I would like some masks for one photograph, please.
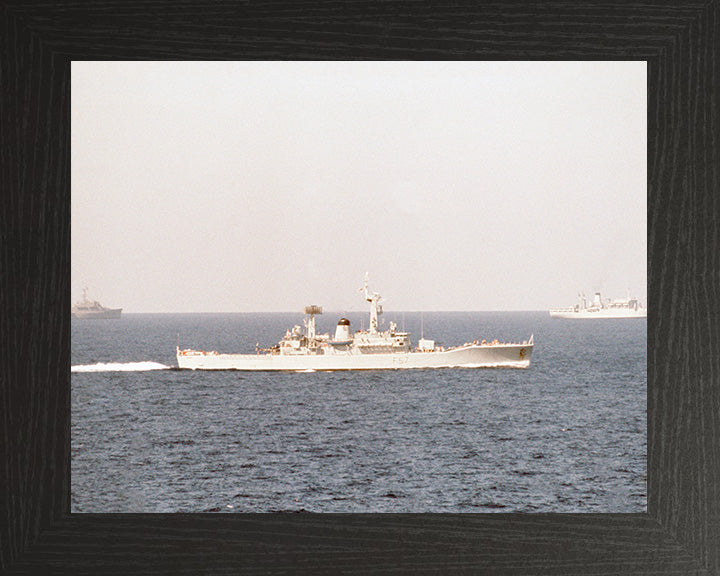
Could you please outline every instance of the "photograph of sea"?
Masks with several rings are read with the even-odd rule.
[[[72,63],[71,140],[71,423],[71,508],[76,513],[298,513],[637,513],[647,511],[647,317],[653,306],[647,291],[647,63],[643,61],[334,62],[298,61],[76,61]]]
[[[273,345],[288,327],[300,323],[303,313],[168,314],[125,314],[118,320],[72,320],[72,512],[113,512],[642,512],[646,510],[646,360],[647,324],[645,319],[566,320],[551,318],[547,312],[386,312],[386,316],[406,328],[415,343],[421,332],[447,345],[498,335],[519,341],[534,333],[535,348],[529,369],[445,369],[291,372],[196,371],[176,369],[175,346],[190,345],[225,352],[255,353],[256,347]],[[327,312],[318,319],[318,331],[331,331],[340,315]],[[366,313],[344,312],[356,327],[367,321]]]

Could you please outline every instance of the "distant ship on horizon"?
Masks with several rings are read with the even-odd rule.
[[[601,318],[605,319],[620,318],[647,318],[647,308],[642,306],[640,302],[637,298],[628,296],[623,299],[602,299],[600,292],[596,292],[592,301],[588,301],[583,293],[579,294],[579,303],[572,307],[549,309],[550,316],[554,318],[575,319],[584,319]]]
[[[72,308],[72,315],[80,319],[120,319],[123,308],[108,308],[104,307],[97,301],[88,299],[87,294],[88,290],[86,286],[83,290],[83,299],[77,302]]]

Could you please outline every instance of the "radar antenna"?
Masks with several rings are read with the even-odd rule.
[[[305,322],[306,327],[307,331],[307,336],[308,340],[312,343],[315,341],[316,333],[315,314],[322,314],[322,307],[315,305],[308,305],[310,306],[305,306],[304,311],[309,317]]]

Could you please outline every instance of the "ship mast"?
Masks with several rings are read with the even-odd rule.
[[[305,321],[307,332],[307,337],[310,343],[314,342],[316,334],[315,314],[322,314],[322,307],[315,305],[309,305],[304,308],[304,312],[310,317]]]
[[[366,271],[364,289],[365,299],[371,304],[370,317],[370,321],[369,334],[378,334],[378,315],[382,313],[382,307],[378,304],[382,297],[376,292],[370,295],[368,288],[368,274]]]

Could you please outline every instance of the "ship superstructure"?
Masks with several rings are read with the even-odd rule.
[[[87,294],[88,290],[86,286],[83,290],[83,299],[79,301],[73,306],[71,311],[73,316],[80,319],[120,319],[123,308],[108,308],[104,307],[97,301],[88,299]]]
[[[620,318],[647,318],[647,310],[636,297],[632,297],[629,295],[625,298],[612,300],[608,298],[602,299],[600,292],[595,292],[594,296],[592,300],[588,300],[583,292],[578,295],[579,303],[572,307],[549,309],[550,316],[554,318],[577,319],[584,319],[601,318],[605,319]]]
[[[521,343],[473,342],[450,348],[439,346],[432,340],[421,338],[416,348],[412,348],[409,332],[399,331],[395,322],[390,322],[387,330],[381,331],[379,327],[379,317],[382,313],[381,296],[368,290],[367,275],[363,289],[365,298],[370,305],[370,320],[368,329],[351,333],[349,320],[343,317],[338,321],[333,338],[328,334],[317,334],[315,317],[322,313],[322,307],[314,305],[305,307],[305,329],[298,325],[288,330],[278,344],[257,354],[228,354],[176,348],[176,354],[179,368],[211,370],[339,370],[468,367],[495,367],[528,368],[533,347],[533,337]]]

